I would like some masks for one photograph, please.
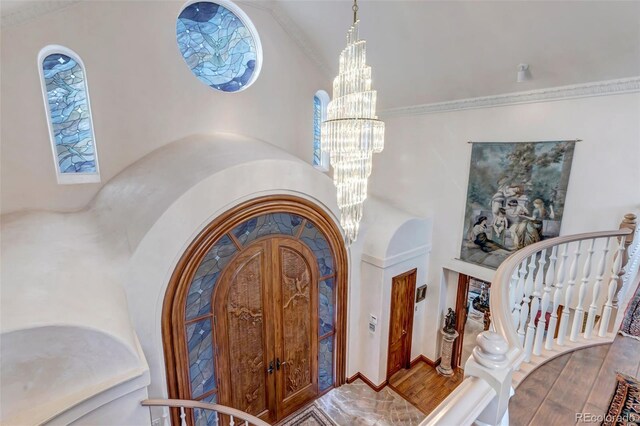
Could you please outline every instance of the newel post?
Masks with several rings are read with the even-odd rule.
[[[466,375],[480,378],[486,381],[496,392],[496,396],[480,415],[477,419],[477,424],[496,425],[509,425],[508,408],[509,400],[513,393],[512,388],[512,381],[513,369],[507,354],[509,346],[506,340],[498,333],[491,331],[484,331],[477,336],[476,341],[477,345],[473,351],[473,356],[469,358],[464,369]]]
[[[633,242],[637,225],[637,216],[632,213],[627,213],[624,217],[620,224],[619,229],[629,229],[633,232],[626,237],[624,243],[624,249],[622,256],[621,271],[619,275],[622,278],[626,274],[627,270],[627,265],[629,253],[629,247]],[[623,280],[619,279],[617,284],[617,288],[614,296],[613,303],[614,308],[618,308],[618,294],[621,288]]]

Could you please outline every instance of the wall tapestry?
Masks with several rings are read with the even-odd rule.
[[[547,142],[473,143],[468,184],[463,237],[460,259],[466,261],[495,269],[513,252],[536,242],[559,235],[573,156],[575,141],[555,141]]]

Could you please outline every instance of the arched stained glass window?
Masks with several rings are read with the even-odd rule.
[[[177,41],[181,54],[194,75],[204,83],[214,89],[226,92],[237,92],[245,89],[255,81],[260,71],[262,60],[262,51],[258,33],[246,14],[234,4],[228,1],[221,0],[216,2],[205,1],[191,2],[181,12],[177,21]]]
[[[61,46],[47,46],[39,54],[40,73],[43,93],[58,183],[64,184],[96,182],[100,181],[98,163],[85,68],[79,56],[72,51]]]
[[[314,95],[313,102],[313,166],[322,171],[328,171],[329,167],[329,154],[322,151],[321,142],[321,124],[326,118],[327,106],[329,102],[329,96],[325,91],[320,90]]]

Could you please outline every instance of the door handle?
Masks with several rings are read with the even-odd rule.
[[[405,331],[403,328],[402,333],[403,336],[407,334],[406,329]]]
[[[277,358],[276,365],[276,369],[279,370],[280,370],[280,367],[286,365],[287,363],[286,361],[280,362],[279,358]]]
[[[268,374],[272,374],[274,370],[274,367],[273,362],[272,360],[269,364],[269,366],[267,370]]]

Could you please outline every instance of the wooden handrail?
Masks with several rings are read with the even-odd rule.
[[[197,408],[207,410],[215,411],[221,414],[232,416],[243,421],[248,421],[250,424],[258,426],[270,426],[268,423],[254,416],[242,411],[229,407],[221,405],[201,402],[192,400],[170,399],[148,399],[141,402],[142,406],[156,406],[178,408]]]
[[[577,234],[557,237],[535,243],[527,246],[519,250],[507,258],[498,268],[492,284],[492,291],[495,295],[496,291],[500,293],[500,297],[490,297],[490,309],[492,317],[492,325],[497,333],[503,336],[508,342],[510,347],[520,347],[516,331],[513,324],[511,314],[511,308],[509,305],[509,284],[512,275],[515,268],[519,267],[522,261],[544,249],[578,241],[601,238],[626,236],[632,234],[633,230],[625,228],[611,231],[605,231]]]

